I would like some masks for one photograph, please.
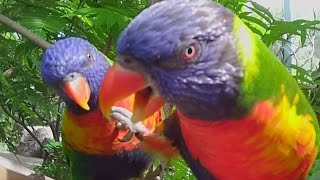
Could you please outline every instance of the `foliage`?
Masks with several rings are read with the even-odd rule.
[[[315,163],[314,167],[313,172],[309,173],[312,174],[307,178],[310,180],[315,180],[319,179],[320,175],[320,161],[318,158],[315,162]]]
[[[62,109],[61,102],[50,88],[43,84],[40,76],[39,67],[42,51],[29,41],[25,39],[20,35],[13,32],[5,26],[0,23],[0,62],[0,100],[0,111],[5,113],[0,122],[4,125],[0,130],[1,139],[14,151],[14,147],[18,144],[19,132],[10,130],[13,128],[20,130],[28,125],[43,125],[50,126],[53,131],[56,140],[59,140]],[[0,1],[0,9],[1,13],[17,21],[49,42],[53,42],[58,39],[66,36],[78,36],[87,39],[107,54],[112,57],[114,53],[113,49],[116,37],[120,31],[139,10],[146,5],[146,1],[140,3],[128,1],[98,1],[57,1],[53,0],[49,1],[4,1]],[[54,164],[53,161],[45,162],[41,170],[49,176],[65,172],[59,170],[60,164]],[[54,156],[60,157],[57,149],[52,153],[58,153]]]
[[[9,120],[9,117],[5,116],[2,112],[0,115],[0,133],[1,141],[5,143],[6,147],[8,148],[10,152],[16,152],[17,150],[16,145],[17,147],[17,142],[19,137],[17,135],[20,129],[20,128],[17,127],[15,123]]]
[[[0,24],[0,107],[0,134],[1,140],[7,143],[13,152],[18,140],[18,131],[30,125],[43,125],[50,126],[57,141],[59,140],[60,132],[61,116],[63,109],[63,104],[51,89],[42,83],[39,70],[42,50],[23,37],[2,24]],[[139,0],[135,1],[129,0],[76,0],[72,1],[60,0],[18,0],[14,1],[0,0],[0,12],[5,15],[20,23],[47,41],[52,43],[61,38],[73,36],[81,37],[88,40],[111,59],[115,57],[115,42],[122,29],[143,9],[147,6],[147,0]],[[235,12],[268,47],[278,42],[287,42],[289,37],[294,36],[299,38],[302,46],[307,42],[309,32],[320,29],[316,25],[319,21],[296,20],[291,22],[286,22],[280,19],[275,18],[269,10],[252,1],[242,0],[215,0]],[[320,76],[318,71],[305,70],[299,66],[290,65],[294,69],[293,74],[301,86],[317,113],[320,113],[320,96],[319,92]],[[45,147],[51,154],[41,167],[36,169],[56,179],[63,179],[69,176],[66,163],[59,142],[50,142]],[[190,171],[182,160],[178,159],[172,162],[165,175],[166,179],[195,179],[190,175]],[[316,171],[311,179],[315,177],[319,178],[319,171]],[[279,55],[280,60],[286,61]],[[315,167],[320,167],[318,162]]]
[[[45,151],[47,151],[48,155],[43,164],[41,167],[36,167],[35,170],[36,172],[40,172],[46,175],[47,176],[54,178],[56,180],[66,180],[71,178],[71,174],[69,170],[69,168],[65,155],[64,155],[61,142],[51,141],[45,145]]]
[[[167,167],[164,175],[164,179],[168,180],[185,179],[192,180],[196,180],[195,176],[192,173],[190,169],[185,164],[184,160],[180,157],[177,158],[173,160],[169,164],[168,169]]]
[[[278,41],[288,42],[284,35],[292,36],[292,35],[301,37],[300,38],[302,46],[305,43],[307,35],[307,31],[312,30],[320,30],[316,25],[320,24],[320,20],[310,21],[302,19],[291,21],[285,21],[280,19],[276,19],[268,9],[262,6],[255,2],[251,1],[248,4],[247,0],[242,0],[238,1],[234,0],[216,0],[220,3],[229,8],[234,12],[249,26],[252,31],[258,35],[267,46],[271,45]]]

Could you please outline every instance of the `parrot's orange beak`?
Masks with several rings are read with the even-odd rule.
[[[133,114],[132,121],[135,122],[141,121],[150,116],[155,112],[161,108],[165,102],[161,97],[152,93],[152,89],[148,85],[148,83],[142,74],[122,68],[117,62],[113,67],[110,68],[105,77],[100,88],[99,97],[99,106],[104,116],[108,119],[110,119],[110,114],[111,108],[116,102],[125,98],[135,93],[135,98],[133,108]]]
[[[76,103],[81,107],[86,110],[90,110],[88,103],[90,96],[91,91],[87,81],[84,77],[80,76],[75,79],[74,80],[63,83],[62,88],[65,93]]]

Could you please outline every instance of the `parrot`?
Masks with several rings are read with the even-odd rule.
[[[146,128],[151,132],[157,122],[161,120],[161,115],[158,111],[144,120],[144,124],[138,126],[126,128],[120,125],[115,119],[130,120],[134,97],[130,96],[118,102],[113,108],[111,119],[107,119],[103,116],[98,107],[98,96],[99,88],[105,74],[110,67],[109,60],[90,43],[82,38],[74,37],[68,37],[57,41],[44,52],[41,64],[41,73],[44,83],[55,89],[58,95],[62,98],[66,105],[64,112],[62,126],[62,141],[63,149],[70,166],[72,179],[77,180],[101,179],[118,180],[128,179],[132,177],[139,177],[143,172],[151,164],[151,156],[140,148],[140,141],[128,131],[129,128],[134,129],[143,128],[139,131],[147,131]]]
[[[156,142],[177,148],[179,152],[191,169],[197,179],[206,180],[218,179],[225,180],[266,180],[270,179],[285,180],[300,180],[305,179],[312,168],[318,153],[319,141],[319,125],[315,112],[293,77],[283,64],[263,42],[237,15],[225,7],[210,0],[164,0],[145,9],[132,20],[119,36],[116,45],[117,56],[115,65],[108,71],[102,83],[99,94],[102,99],[110,99],[107,103],[99,101],[101,112],[107,116],[114,102],[131,94],[135,94],[135,102],[132,119],[132,123],[137,123],[142,119],[149,116],[166,102],[175,105],[175,110],[168,119],[163,120],[161,135],[170,143],[163,143],[159,138],[147,139],[153,144],[159,146],[157,150],[166,149]]]

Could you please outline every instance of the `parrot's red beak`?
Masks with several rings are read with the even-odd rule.
[[[87,81],[84,77],[80,76],[75,79],[71,81],[65,82],[63,83],[62,88],[65,93],[76,103],[81,107],[86,110],[90,110],[88,103],[90,96],[91,91]]]
[[[100,88],[99,99],[99,106],[103,115],[109,119],[111,108],[116,102],[125,98],[135,93],[135,98],[133,108],[133,114],[132,121],[137,122],[143,120],[151,115],[162,107],[165,101],[159,96],[154,94],[152,90],[148,85],[148,83],[142,74],[122,68],[117,62],[113,67],[110,68],[105,77]]]

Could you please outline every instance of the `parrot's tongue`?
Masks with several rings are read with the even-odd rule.
[[[154,92],[151,87],[146,87],[146,88],[135,93],[135,97],[134,110],[132,120],[133,122],[137,122],[142,120],[148,117],[158,110],[164,105],[165,101],[159,96],[154,94],[153,92]]]
[[[99,99],[100,108],[103,115],[109,119],[111,106],[116,102],[129,96],[135,93],[135,99],[133,107],[133,114],[132,121],[137,122],[143,120],[151,115],[162,107],[165,102],[160,96],[156,95],[147,81],[142,74],[123,68],[119,64],[115,64],[107,73],[104,79],[100,88]]]

